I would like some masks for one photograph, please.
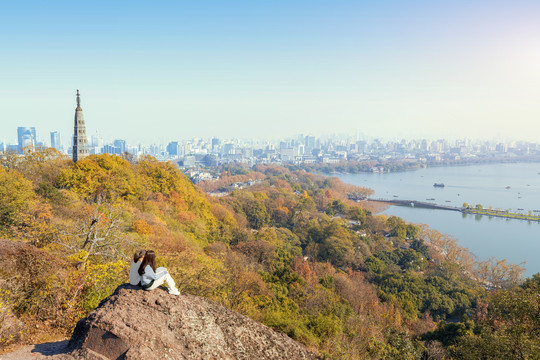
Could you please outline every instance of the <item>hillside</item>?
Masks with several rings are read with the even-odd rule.
[[[469,349],[495,351],[504,359],[506,351],[517,351],[514,344],[524,344],[520,350],[526,354],[533,352],[538,326],[538,281],[536,277],[520,285],[521,269],[501,261],[476,262],[468,251],[459,247],[454,240],[424,226],[405,223],[402,219],[375,215],[376,209],[348,200],[349,193],[367,193],[371,190],[345,185],[340,180],[274,166],[259,166],[253,170],[257,182],[218,198],[212,198],[196,187],[173,165],[147,157],[133,163],[119,157],[109,155],[91,156],[75,164],[55,151],[49,149],[21,156],[8,155],[0,160],[0,230],[6,249],[16,240],[26,249],[24,261],[14,251],[0,254],[0,317],[4,320],[0,326],[0,343],[5,346],[42,341],[44,334],[70,335],[77,322],[126,281],[130,256],[138,248],[153,249],[158,255],[158,265],[167,267],[183,293],[207,298],[265,325],[303,344],[312,352],[335,359],[364,359],[443,358],[449,354],[462,359]],[[523,317],[523,328],[516,343],[516,325],[504,317],[510,314]],[[527,304],[529,313],[511,313],[516,308],[511,301]],[[220,179],[219,187],[225,187],[238,178]],[[7,323],[19,324],[20,332],[11,333]],[[212,184],[200,186],[207,189],[216,188]],[[249,180],[249,170],[242,179]]]

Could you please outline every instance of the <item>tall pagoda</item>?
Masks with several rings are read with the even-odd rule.
[[[74,123],[73,149],[72,151],[73,161],[76,162],[80,160],[89,155],[88,141],[87,139],[84,119],[82,109],[80,105],[80,96],[78,88],[77,91],[77,106],[75,114]]]

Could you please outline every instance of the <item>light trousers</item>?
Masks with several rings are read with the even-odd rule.
[[[166,283],[170,291],[176,290],[175,282],[164,267],[161,267],[156,269],[156,273],[157,279],[153,282],[152,286],[144,290],[150,291],[160,286],[164,283]]]

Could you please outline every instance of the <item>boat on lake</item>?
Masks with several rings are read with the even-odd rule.
[[[436,187],[445,187],[444,183],[434,183],[433,186]]]

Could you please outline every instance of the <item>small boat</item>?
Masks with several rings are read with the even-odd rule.
[[[397,198],[398,196],[397,195],[393,195],[393,197]]]
[[[510,186],[506,186],[505,189],[511,189],[511,187]]]
[[[434,183],[433,186],[436,187],[445,187],[444,183]]]
[[[446,200],[445,202],[450,203],[451,201],[450,200]]]

